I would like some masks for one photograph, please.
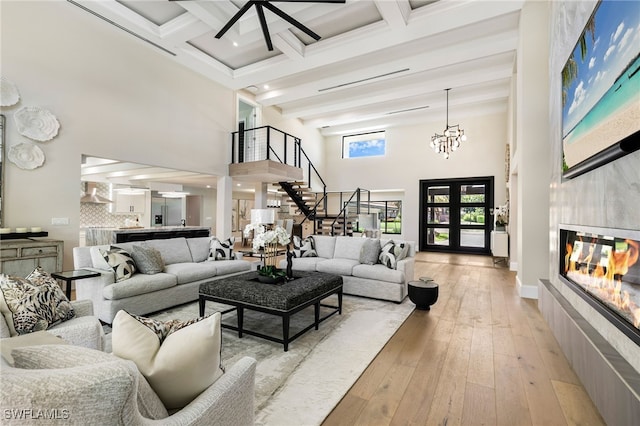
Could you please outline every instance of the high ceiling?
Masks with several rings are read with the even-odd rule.
[[[268,51],[255,7],[251,7],[220,40],[214,37],[247,0],[102,0],[98,1],[68,0],[114,24],[113,30],[132,32],[132,42],[142,42],[192,69],[233,90],[244,89],[254,93],[259,104],[278,107],[285,117],[298,118],[307,125],[319,128],[326,135],[350,133],[424,121],[444,121],[446,101],[444,89],[451,88],[449,100],[450,121],[456,124],[456,117],[506,111],[516,56],[519,14],[523,0],[347,0],[345,4],[302,2],[272,2],[279,8],[322,37],[316,41],[270,11],[264,11],[274,50]]]

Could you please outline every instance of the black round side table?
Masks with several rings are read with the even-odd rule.
[[[408,283],[408,295],[411,301],[416,305],[416,309],[423,310],[430,310],[430,306],[437,302],[438,296],[438,284],[432,281],[425,282],[423,281],[412,281]]]

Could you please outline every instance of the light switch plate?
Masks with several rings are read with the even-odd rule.
[[[69,225],[69,218],[65,218],[52,218],[51,220],[51,224],[54,225]]]

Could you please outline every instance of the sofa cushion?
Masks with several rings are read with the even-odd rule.
[[[373,239],[365,238],[364,244],[362,246],[360,251],[359,262],[362,264],[373,265],[378,263],[379,255],[381,250],[380,239]]]
[[[329,259],[334,257],[335,246],[336,244],[336,237],[332,236],[322,235],[313,235],[314,244],[318,257],[321,257]]]
[[[134,361],[140,371],[146,378],[167,409],[180,409],[188,404],[217,380],[223,373],[221,366],[221,349],[220,312],[185,323],[180,323],[175,320],[165,323],[131,315],[122,310],[117,313],[113,323],[112,343],[114,355]]]
[[[391,269],[381,264],[370,265],[360,264],[361,265],[354,266],[352,272],[352,276],[367,279],[390,282],[400,284],[404,284],[404,273],[395,269]]]
[[[100,250],[102,256],[111,269],[115,272],[115,281],[120,282],[129,279],[135,273],[137,269],[134,261],[130,254],[130,253],[119,247],[111,246],[110,250]]]
[[[188,263],[178,263],[165,266],[165,272],[176,276],[178,285],[192,282],[216,276],[218,273],[218,262],[204,262],[198,263],[190,262]]]
[[[188,238],[186,239],[192,258],[193,262],[202,262],[207,260],[209,253],[211,237],[197,237],[195,238]]]
[[[112,271],[112,269],[102,255],[102,251],[109,250],[110,246],[108,245],[103,245],[99,246],[93,246],[89,247],[90,255],[93,267],[99,269],[107,271]]]
[[[75,318],[75,311],[58,284],[50,275],[38,267],[25,278],[0,275],[0,311],[6,321],[11,336],[19,335],[47,329],[57,324]]]
[[[175,238],[160,240],[146,240],[143,245],[157,249],[160,253],[166,265],[177,263],[192,262],[191,253],[187,244],[186,239],[181,237],[182,238]]]
[[[214,237],[211,238],[209,251],[208,260],[216,261],[223,260],[233,260],[234,256],[233,251],[235,241],[235,237],[231,237],[222,241]]]
[[[133,245],[131,255],[139,271],[143,274],[156,274],[163,271],[164,267],[164,262],[159,251],[153,248],[140,245]]]
[[[381,252],[379,257],[380,263],[391,269],[396,269],[398,261],[403,259],[406,257],[409,250],[409,246],[408,243],[402,242],[394,243],[393,241],[389,241],[382,247]]]
[[[103,297],[110,300],[115,300],[143,294],[151,293],[155,291],[175,286],[177,283],[177,276],[166,273],[159,273],[154,275],[136,274],[126,281],[118,282],[105,286],[102,291]]]
[[[24,369],[57,369],[77,367],[115,361],[119,358],[111,354],[92,349],[71,345],[49,345],[45,346],[31,346],[16,348],[11,352],[14,359],[14,367]],[[137,401],[140,414],[144,417],[155,420],[162,419],[168,417],[168,413],[162,402],[151,388],[148,382],[142,374],[138,373],[138,384]]]
[[[251,262],[244,260],[220,260],[215,262],[217,270],[217,275],[220,276],[235,273],[249,271],[251,270]]]
[[[312,236],[303,239],[298,236],[293,236],[293,256],[297,258],[310,257],[317,257],[317,253],[314,246],[314,240]]]
[[[340,275],[351,275],[353,267],[360,264],[358,260],[346,259],[340,259],[337,258],[333,259],[327,259],[326,261],[320,262],[316,265],[316,270],[319,272],[323,272],[335,274]]]
[[[308,257],[304,258],[292,258],[292,269],[302,271],[316,271],[318,264],[327,260],[328,259],[317,257]],[[282,269],[286,269],[287,263],[286,259],[280,260],[279,267]]]
[[[361,249],[367,239],[360,238],[356,238],[345,236],[337,236],[336,239],[335,248],[333,258],[357,260],[359,263],[360,253]]]

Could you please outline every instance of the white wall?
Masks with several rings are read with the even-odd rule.
[[[331,191],[363,189],[391,189],[404,191],[402,216],[403,220],[402,238],[419,242],[419,180],[426,179],[495,176],[495,205],[503,204],[506,196],[505,179],[505,149],[507,141],[506,110],[504,113],[472,117],[452,117],[464,129],[468,139],[447,161],[437,154],[429,147],[430,138],[436,131],[440,133],[444,130],[445,116],[441,121],[408,126],[390,128],[386,130],[387,154],[383,157],[377,157],[342,159],[342,138],[338,136],[326,138],[325,163],[325,179]],[[394,194],[393,199],[398,199]]]
[[[550,260],[548,264],[548,272],[551,282],[587,321],[640,373],[640,348],[574,292],[561,282],[558,276],[559,224],[568,224],[619,229],[640,230],[638,207],[640,203],[640,191],[638,187],[640,180],[640,152],[636,152],[571,180],[562,181],[561,160],[562,152],[561,129],[561,88],[560,73],[595,6],[595,1],[560,1],[552,3],[551,44],[549,72],[552,78],[549,92],[550,114],[549,138],[551,142],[552,177],[550,183],[550,223],[548,227]]]
[[[39,226],[50,233],[48,237],[65,241],[65,269],[72,266],[71,248],[78,244],[80,163],[82,154],[220,175],[227,174],[229,135],[234,126],[235,102],[232,92],[171,61],[166,54],[149,48],[145,43],[64,1],[3,1],[1,20],[2,48],[1,52],[2,76],[17,84],[22,100],[15,106],[1,109],[7,117],[7,148],[27,140],[18,134],[13,123],[13,115],[21,106],[39,106],[54,112],[61,124],[59,135],[50,142],[39,143],[46,155],[45,166],[28,172],[6,162],[4,219],[6,227]],[[68,226],[51,226],[51,218],[69,218]]]
[[[516,159],[518,171],[517,180],[517,197],[515,229],[517,233],[515,251],[517,255],[517,283],[519,294],[523,297],[537,298],[537,287],[539,278],[548,278],[547,266],[549,262],[548,241],[548,223],[550,164],[550,145],[549,136],[545,131],[548,127],[549,118],[548,93],[549,83],[548,68],[549,36],[547,31],[549,19],[549,3],[545,1],[526,1],[521,12],[516,83],[517,92],[516,101]]]

